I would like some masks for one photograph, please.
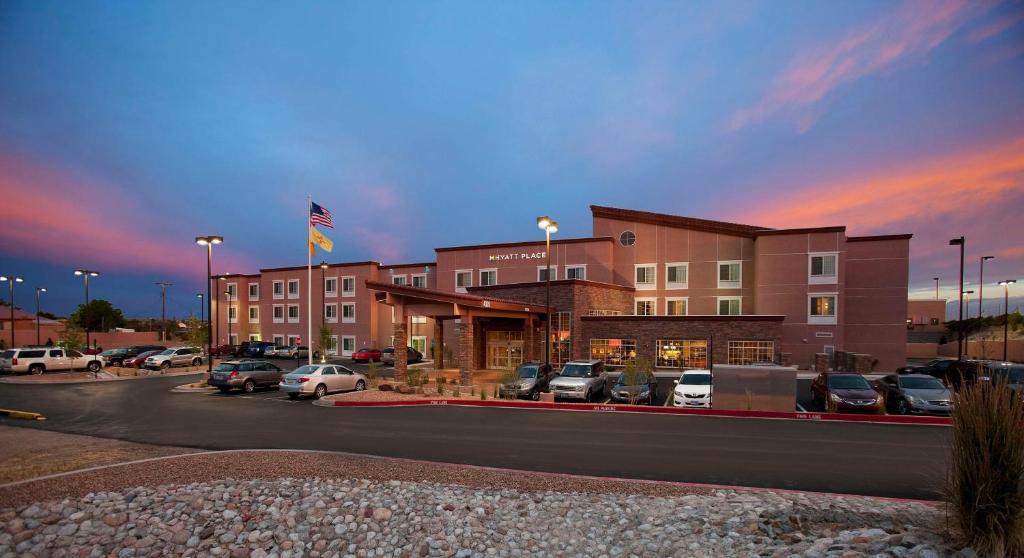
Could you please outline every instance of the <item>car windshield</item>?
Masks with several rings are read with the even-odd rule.
[[[154,350],[150,351],[147,351],[137,356],[142,357],[147,357],[155,355],[160,353],[160,351]]]
[[[531,366],[523,365],[518,368],[519,378],[536,378],[538,372],[539,366]]]
[[[828,380],[829,387],[836,389],[859,390],[867,390],[871,389],[866,380],[860,376],[845,376],[830,376]]]
[[[304,375],[310,375],[315,374],[319,367],[314,365],[305,365],[291,372],[291,374]]]
[[[214,367],[214,371],[220,371],[222,372],[227,371],[231,371],[233,370],[235,366],[234,364],[226,363],[220,363],[215,369]]]
[[[103,356],[109,356],[127,353],[129,350],[122,348],[118,349],[113,349],[101,352],[100,354]]]
[[[706,386],[711,385],[711,374],[705,374],[685,373],[681,376],[679,384],[683,385]]]
[[[175,354],[176,350],[174,349],[168,349],[158,353],[161,355],[165,355],[169,356]]]
[[[989,375],[994,379],[1002,380],[1012,384],[1017,384],[1024,383],[1024,366],[992,366],[990,369]]]
[[[587,377],[593,368],[589,365],[583,364],[565,364],[559,374],[564,377]]]
[[[10,359],[14,356],[15,352],[14,350],[8,350],[3,352],[0,356],[0,358],[9,359]]]
[[[900,386],[905,389],[922,390],[941,390],[946,388],[938,379],[931,377],[925,378],[900,378]]]
[[[616,387],[643,385],[650,383],[650,377],[640,374],[636,374],[631,377],[625,373],[621,373],[617,379],[615,385]]]

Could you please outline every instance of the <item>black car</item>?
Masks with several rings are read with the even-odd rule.
[[[243,357],[257,358],[261,358],[265,356],[265,351],[269,348],[275,347],[275,343],[270,341],[244,341],[239,347],[238,354]]]
[[[627,378],[627,374],[621,373],[611,388],[610,393],[611,401],[615,403],[642,404],[655,405],[657,398],[658,381],[654,375],[648,373]]]
[[[965,382],[973,382],[983,375],[978,373],[983,367],[984,361],[971,360],[935,359],[923,365],[903,367],[898,370],[898,374],[923,374],[935,377],[951,388],[956,390]]]
[[[163,351],[167,347],[158,345],[139,345],[137,346],[132,346],[105,351],[101,354],[104,358],[108,366],[118,367],[122,367],[125,361],[133,358],[144,352],[153,351]]]

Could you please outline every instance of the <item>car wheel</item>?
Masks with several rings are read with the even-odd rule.
[[[321,384],[316,387],[313,395],[315,399],[319,399],[325,396],[327,392],[326,385]]]
[[[901,399],[897,405],[897,414],[904,415],[909,414],[909,408],[906,401]]]
[[[199,366],[203,363],[202,362],[200,358],[194,358],[192,361],[192,366]]]
[[[246,393],[253,393],[256,387],[254,382],[251,380],[246,380],[243,384],[243,391]]]
[[[585,399],[584,397],[585,402],[589,403],[593,401],[592,397],[592,393],[590,389],[586,389],[588,390],[585,393]]]
[[[169,368],[170,367],[170,363],[169,361],[165,361],[160,364],[160,368],[161,370],[165,370]]]
[[[97,361],[90,361],[87,366],[87,370],[94,373],[98,371],[100,368],[99,362]]]
[[[220,392],[221,393],[227,393],[231,390],[230,389],[229,387],[220,386],[222,387],[218,387],[218,389]]]
[[[359,380],[356,385],[355,387],[356,391],[362,391],[366,389],[366,385],[364,381],[363,380]]]
[[[33,375],[43,375],[45,368],[41,365],[33,365],[29,367],[29,373]]]
[[[539,401],[540,397],[540,390],[535,388],[535,389],[531,391],[530,395],[530,399],[533,401]]]
[[[123,367],[124,365],[123,361],[119,360],[115,360],[111,361],[111,366],[118,367]]]

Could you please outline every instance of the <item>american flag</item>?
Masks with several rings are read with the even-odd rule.
[[[310,225],[322,225],[330,228],[334,228],[330,211],[311,201],[310,218]]]

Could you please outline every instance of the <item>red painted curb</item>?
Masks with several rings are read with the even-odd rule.
[[[903,424],[936,425],[950,426],[951,419],[946,417],[889,415],[824,413],[814,412],[791,412],[724,410],[667,407],[655,407],[635,405],[589,404],[582,404],[492,400],[415,399],[400,401],[350,401],[336,400],[332,403],[337,407],[381,407],[404,406],[450,406],[495,407],[595,412],[620,412],[689,415],[717,417],[779,419],[789,420],[832,421]]]

